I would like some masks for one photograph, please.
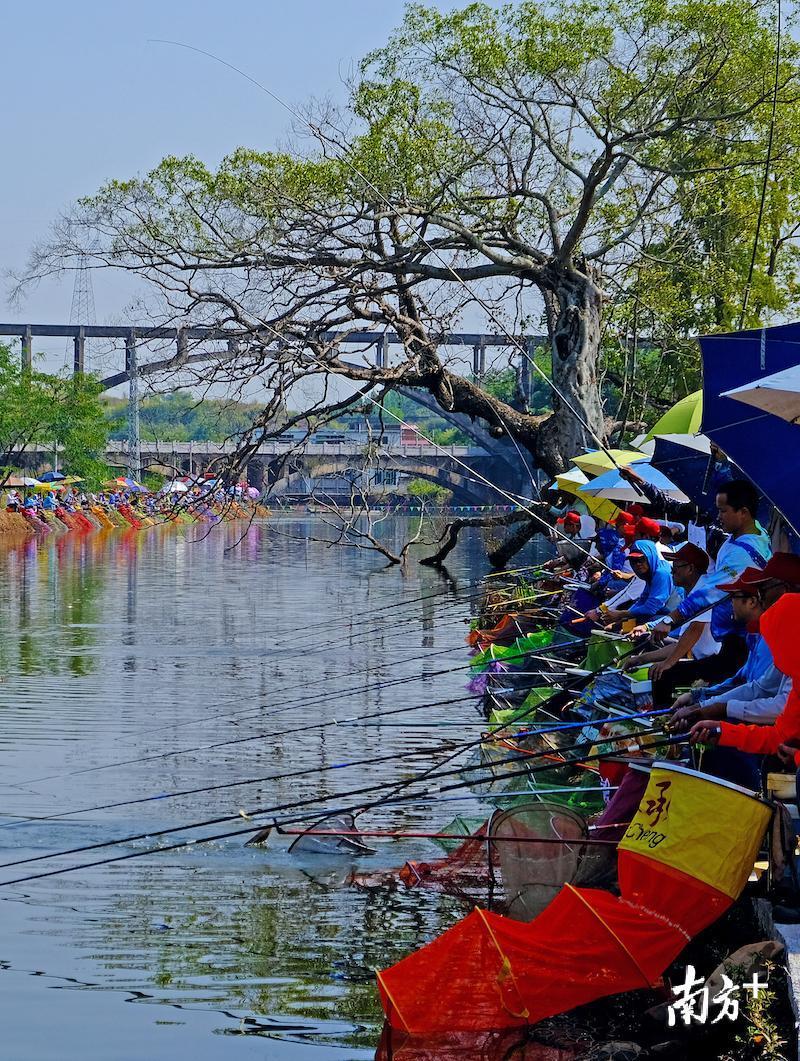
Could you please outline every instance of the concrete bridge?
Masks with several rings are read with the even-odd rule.
[[[31,366],[36,337],[67,337],[74,345],[73,372],[84,372],[86,341],[101,338],[119,343],[123,368],[101,380],[106,389],[129,383],[128,442],[111,446],[108,461],[122,467],[136,479],[151,465],[183,472],[201,472],[234,450],[214,443],[161,443],[156,447],[141,440],[139,426],[139,388],[142,378],[171,377],[199,363],[222,363],[237,357],[242,346],[260,338],[257,334],[221,328],[188,325],[174,328],[85,325],[0,324],[0,337],[18,337],[21,343],[23,366]],[[519,492],[530,485],[526,467],[510,439],[496,436],[464,415],[443,411],[428,393],[401,387],[397,391],[440,416],[465,434],[473,444],[467,447],[405,447],[384,455],[401,474],[429,479],[454,491],[467,503],[497,502],[497,493],[471,477],[459,460],[505,489]],[[247,474],[252,482],[265,481],[289,492],[304,478],[315,478],[322,468],[326,474],[340,475],[353,468],[363,450],[338,447],[335,452],[317,451],[311,442],[298,457],[287,443],[270,442],[253,457]],[[455,333],[441,336],[441,347],[471,348],[473,376],[479,380],[486,370],[487,348],[508,347],[510,364],[515,364],[522,395],[530,395],[530,369],[535,350],[549,340],[541,335],[515,336],[478,333]],[[362,357],[370,356],[379,367],[390,365],[393,346],[402,345],[399,336],[390,331],[326,332],[324,338],[340,343],[343,349],[355,343]],[[170,356],[144,362],[139,355],[147,343],[166,343],[175,349]],[[261,338],[266,356],[275,336],[265,334]]]
[[[477,446],[439,446],[425,443],[404,445],[390,440],[372,448],[368,459],[364,442],[307,442],[301,448],[293,441],[270,440],[263,443],[252,456],[247,467],[248,482],[261,488],[267,486],[274,495],[309,495],[316,484],[325,478],[327,492],[332,492],[330,479],[340,480],[343,492],[349,492],[348,481],[366,479],[369,486],[375,489],[394,486],[398,477],[421,478],[447,488],[464,504],[497,504],[499,494],[480,480],[479,475],[495,482],[496,458]],[[143,471],[154,470],[177,475],[200,475],[220,467],[236,450],[234,442],[140,442],[140,458]],[[106,458],[110,464],[128,469],[130,456],[127,441],[109,443]]]

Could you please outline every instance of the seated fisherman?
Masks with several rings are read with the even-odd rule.
[[[662,647],[630,657],[627,667],[634,668],[650,662],[654,664],[650,670],[650,677],[653,682],[653,699],[656,704],[669,702],[672,698],[672,690],[675,683],[685,671],[681,670],[683,663],[691,663],[712,659],[719,651],[719,644],[710,633],[710,609],[686,621]],[[674,584],[685,593],[691,592],[706,574],[710,563],[709,555],[695,545],[686,542],[679,550],[665,554],[664,559],[671,564]],[[636,629],[633,634],[647,634],[651,626],[658,623],[657,619]],[[691,661],[686,659],[690,651],[693,657]]]
[[[736,757],[731,756],[717,775],[757,789],[760,785],[760,764],[762,755],[776,754],[800,767],[800,752],[796,746],[800,741],[800,656],[796,650],[800,633],[800,593],[785,593],[779,600],[765,611],[760,620],[761,632],[770,650],[775,666],[789,679],[790,687],[784,708],[771,725],[759,725],[704,719],[695,723],[690,733],[690,743],[717,746],[714,751],[730,750]],[[703,768],[710,769],[709,756],[704,759]]]
[[[800,591],[800,557],[779,552],[772,557],[762,572],[754,568],[746,569],[737,581],[720,587],[730,592],[735,614],[747,629],[748,657],[742,668],[725,681],[710,687],[695,689],[681,695],[673,704],[674,712],[670,720],[670,728],[679,733],[702,719],[722,719],[759,724],[770,724],[783,709],[788,691],[788,678],[774,663],[766,643],[759,631],[761,616],[786,593]]]
[[[669,600],[674,588],[669,564],[662,558],[654,542],[640,539],[635,542],[628,558],[634,573],[644,586],[638,597],[630,603],[619,604],[616,608],[607,606],[599,612],[600,620],[609,623],[632,618],[641,622],[664,614],[669,606]]]
[[[555,545],[558,555],[543,566],[550,568],[558,567],[566,564],[573,568],[577,568],[583,565],[589,557],[591,549],[591,541],[580,538],[581,526],[581,515],[574,511],[570,511],[562,518],[558,519],[551,535],[551,539]]]
[[[720,650],[715,659],[718,666],[718,678],[726,677],[742,666],[747,653],[742,626],[734,620],[732,605],[727,595],[719,586],[733,583],[747,566],[763,569],[771,554],[769,539],[756,525],[759,497],[756,489],[747,480],[735,480],[722,485],[716,498],[720,524],[728,536],[719,549],[715,567],[654,630],[655,637],[666,636],[674,625],[680,625],[690,617],[704,612],[711,606],[711,634],[720,644]]]

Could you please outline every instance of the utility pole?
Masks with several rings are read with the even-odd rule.
[[[131,478],[138,482],[142,474],[141,465],[140,416],[139,401],[138,355],[134,330],[125,339],[125,362],[129,380],[128,425],[128,458],[129,474]]]
[[[76,267],[69,324],[81,326],[94,325],[96,313],[92,278],[90,266],[90,255],[94,247],[94,243],[87,253],[81,254]],[[73,337],[72,344],[67,343],[67,355],[72,354],[73,368],[76,375],[85,372],[87,345],[82,327],[77,335]]]

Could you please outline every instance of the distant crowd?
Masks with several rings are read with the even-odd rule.
[[[153,492],[138,485],[134,488],[115,488],[96,491],[80,490],[74,486],[49,489],[44,491],[9,488],[5,495],[5,511],[22,515],[36,530],[54,530],[59,524],[86,529],[127,523],[134,526],[173,520],[179,513],[193,518],[211,522],[233,515],[245,515],[244,505],[257,499],[260,492],[241,483],[226,488],[201,484],[188,485],[177,481],[164,490]]]

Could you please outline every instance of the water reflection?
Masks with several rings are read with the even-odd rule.
[[[307,522],[286,522],[273,526],[225,527],[209,535],[190,527],[102,533],[14,545],[0,557],[0,813],[0,862],[236,812],[240,808],[339,794],[359,785],[399,781],[434,762],[432,730],[413,724],[464,719],[445,733],[452,741],[476,736],[466,707],[460,703],[358,725],[341,725],[333,720],[463,696],[464,673],[435,673],[462,662],[468,585],[483,567],[479,543],[460,551],[449,582],[427,568],[387,571],[377,555],[293,540],[309,530]],[[0,990],[13,999],[7,1030],[18,1058],[42,1056],[33,1031],[49,984],[91,995],[91,1007],[75,1002],[63,1021],[57,1057],[107,1061],[109,1041],[130,1041],[131,1057],[166,1058],[191,1051],[198,1061],[228,1054],[222,1043],[270,1037],[281,1040],[280,1056],[324,1058],[331,1043],[339,1056],[369,1057],[382,1027],[372,973],[429,939],[462,912],[454,902],[428,893],[363,893],[346,886],[348,868],[294,862],[280,843],[259,851],[231,841],[30,883],[0,894]],[[36,816],[306,767],[306,776],[42,822],[11,822],[10,816]],[[376,828],[448,821],[455,810],[449,803],[438,815],[434,808],[373,811],[365,825]],[[369,868],[394,865],[420,853],[419,844],[379,844]],[[343,761],[389,755],[398,757],[366,767],[322,770]],[[78,1012],[107,1031],[103,1041],[78,1029]],[[154,760],[171,749],[217,747]],[[385,525],[385,532],[402,541],[405,527]]]

